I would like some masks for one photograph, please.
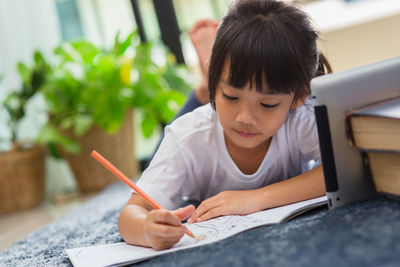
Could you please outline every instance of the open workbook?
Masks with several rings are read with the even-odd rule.
[[[255,227],[280,223],[285,222],[296,216],[309,210],[326,204],[327,200],[326,196],[300,202],[243,216],[234,215],[217,217],[203,222],[185,225],[196,235],[196,240],[185,235],[181,239],[176,245],[169,249],[161,251],[156,251],[150,248],[130,245],[124,242],[95,246],[67,249],[66,251],[72,263],[75,267],[120,266],[142,261],[150,258],[180,250],[205,245],[227,238],[231,236]]]

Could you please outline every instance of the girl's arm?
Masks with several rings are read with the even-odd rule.
[[[192,223],[207,220],[217,216],[237,214],[243,215],[263,210],[309,199],[321,196],[325,194],[325,187],[322,166],[316,168],[295,177],[254,190],[234,191],[224,191],[202,202],[187,222]]]
[[[169,248],[176,244],[185,233],[187,229],[180,222],[192,214],[194,210],[194,206],[189,206],[172,211],[164,210],[154,210],[151,205],[146,202],[140,195],[132,194],[132,195],[120,213],[118,225],[120,234],[126,242],[130,244],[151,247],[157,250]]]
[[[259,189],[260,191],[262,200],[264,200],[265,209],[284,205],[309,199],[325,195],[325,186],[322,165],[313,169],[298,176],[283,181],[278,183],[272,184],[263,188]]]

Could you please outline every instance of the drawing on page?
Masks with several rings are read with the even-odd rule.
[[[230,235],[233,232],[239,232],[257,223],[261,222],[261,220],[253,217],[245,216],[234,215],[232,216],[225,216],[219,217],[209,220],[202,222],[189,225],[190,230],[198,237],[198,242],[205,240],[216,239],[222,236]]]

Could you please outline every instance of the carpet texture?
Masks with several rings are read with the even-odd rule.
[[[253,229],[213,244],[172,253],[145,261],[134,265],[141,266],[310,266],[400,266],[400,202],[380,196],[370,200],[346,206],[340,209],[330,210],[323,208],[306,213],[286,223]],[[111,185],[94,198],[69,215],[33,233],[24,239],[16,243],[9,249],[0,254],[0,266],[72,266],[65,252],[67,248],[119,242],[123,240],[118,233],[117,222],[119,212],[131,193],[126,186],[119,183]]]

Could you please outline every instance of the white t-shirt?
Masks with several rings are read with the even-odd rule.
[[[256,172],[250,175],[245,174],[239,169],[230,156],[226,147],[222,127],[212,106],[208,104],[178,118],[171,124],[165,128],[165,136],[159,148],[149,166],[143,173],[137,184],[145,192],[166,209],[175,209],[179,207],[184,197],[201,201],[215,195],[220,192],[228,190],[246,190],[255,189],[296,176],[308,170],[308,164],[311,160],[320,161],[320,154],[314,112],[309,105],[300,107],[288,115],[284,124],[272,138],[269,148],[260,166]]]

